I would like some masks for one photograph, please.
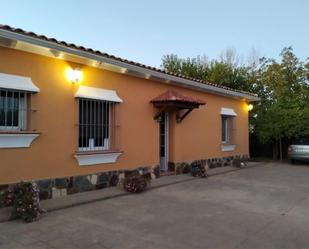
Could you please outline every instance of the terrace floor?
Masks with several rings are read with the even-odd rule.
[[[291,165],[283,163],[264,163],[253,167],[213,176],[206,179],[196,178],[194,180],[152,189],[141,194],[127,195],[47,213],[39,221],[28,224],[18,221],[0,223],[0,248],[41,248],[87,248],[91,249],[98,248],[187,248],[309,248],[309,165]]]

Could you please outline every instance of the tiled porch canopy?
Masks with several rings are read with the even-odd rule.
[[[160,117],[162,112],[176,112],[176,118],[177,122],[181,122],[193,109],[197,108],[201,105],[205,105],[207,103],[206,102],[196,98],[188,96],[182,94],[172,90],[168,90],[168,91],[158,96],[151,100],[151,104],[152,102],[157,109],[158,107],[158,111],[154,117],[155,121],[156,120]]]

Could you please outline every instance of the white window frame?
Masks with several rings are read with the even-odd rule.
[[[23,131],[28,129],[27,124],[27,110],[30,109],[30,102],[28,107],[27,101],[31,98],[31,94],[40,92],[40,89],[33,83],[31,78],[23,76],[11,74],[8,74],[0,72],[0,90],[10,92],[18,92],[24,94],[24,98],[19,100],[18,126],[0,126],[0,131],[10,131],[14,132]]]
[[[234,121],[234,119],[237,115],[237,113],[231,108],[222,107],[220,112],[221,118],[221,142],[223,145],[224,146],[230,145],[231,141],[230,131],[230,127],[229,127]],[[224,132],[225,136],[223,140],[222,132],[223,134],[223,128],[225,129]],[[224,121],[224,128],[223,126],[223,119]]]
[[[87,147],[78,147],[78,151],[93,151],[108,150],[110,149],[109,142],[110,139],[109,138],[105,138],[103,144],[105,145],[103,146],[94,146],[94,138],[89,138],[89,141],[88,142],[89,146]]]
[[[32,142],[39,136],[40,132],[35,132],[25,131],[31,127],[27,127],[28,110],[30,110],[31,106],[31,94],[40,92],[40,89],[33,83],[31,78],[19,75],[7,74],[0,72],[0,90],[10,92],[16,92],[23,93],[25,97],[21,98],[19,96],[18,119],[18,126],[0,126],[0,148],[26,148],[31,147]]]
[[[87,147],[79,147],[80,135],[78,130],[78,151],[81,152],[101,151],[99,150],[105,151],[111,149],[111,145],[112,129],[115,129],[114,125],[110,122],[114,122],[114,118],[115,104],[124,102],[118,95],[116,91],[107,89],[91,87],[87,86],[80,86],[75,95],[78,100],[82,99],[91,101],[95,101],[109,103],[109,121],[108,138],[103,140],[103,146],[94,146],[93,138],[88,141],[90,145]],[[78,113],[80,114],[79,109],[78,109]],[[78,102],[78,108],[80,107]],[[80,120],[80,117],[77,118]]]
[[[81,147],[79,146],[80,136],[80,132],[78,129],[78,152],[88,152],[103,151],[107,151],[111,149],[110,143],[112,131],[110,130],[115,128],[111,124],[111,122],[114,109],[114,103],[112,102],[105,101],[101,100],[84,98],[77,98],[78,102],[78,108],[81,108],[80,107],[80,101],[87,101],[92,102],[103,103],[108,104],[108,136],[107,138],[103,138],[103,146],[96,146],[94,145],[94,141],[95,137],[91,138],[89,136],[88,145],[90,146],[85,146]],[[104,127],[104,122],[102,119],[102,124]],[[105,114],[102,114],[102,118],[103,118]],[[80,117],[79,115],[78,119],[80,122]],[[80,110],[78,109],[78,113],[80,113]],[[88,117],[89,113],[85,115]],[[102,131],[102,136],[104,132],[105,131]],[[81,124],[79,123],[79,127]],[[85,134],[86,136],[89,134]]]
[[[23,93],[24,96],[21,98],[19,98],[18,117],[18,126],[0,126],[0,131],[19,131],[26,130],[27,118],[27,100],[28,92],[15,90],[9,89],[1,89],[0,87],[0,93],[1,91],[5,91],[8,93],[6,93],[7,95],[10,91],[13,94],[17,92],[22,93]]]

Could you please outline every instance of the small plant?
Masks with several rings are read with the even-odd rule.
[[[187,174],[191,172],[191,169],[189,164],[184,164],[182,171],[183,174]]]
[[[119,181],[119,179],[118,175],[115,174],[111,176],[109,181],[109,185],[112,186],[117,186]]]
[[[0,191],[0,208],[5,207],[11,206],[12,205],[10,195],[9,197],[10,193],[9,188],[10,187],[5,188],[1,190]]]
[[[233,166],[238,167],[236,168],[240,168],[244,166],[244,163],[242,162],[241,161],[239,158],[235,158],[233,161]]]
[[[142,175],[138,174],[133,174],[133,175],[126,177],[123,182],[124,189],[129,192],[134,193],[139,193],[144,191],[147,187],[151,179],[151,176],[147,174]]]
[[[27,222],[32,222],[38,219],[44,211],[40,206],[39,191],[38,187],[37,187],[36,183],[32,182],[22,182],[15,185],[11,185],[8,189],[3,192],[2,195],[1,202],[3,206],[12,206],[11,219],[20,218]]]
[[[208,175],[207,172],[205,168],[202,164],[198,163],[192,163],[191,166],[191,170],[192,176],[197,177],[205,178],[209,176]]]

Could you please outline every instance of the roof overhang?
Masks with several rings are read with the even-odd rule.
[[[24,51],[73,62],[79,63],[120,73],[142,78],[158,81],[165,84],[181,86],[182,87],[213,94],[246,101],[248,102],[259,101],[260,97],[246,93],[223,88],[208,84],[206,84],[161,72],[152,69],[146,68],[126,62],[111,58],[106,57],[102,55],[97,54],[71,47],[58,43],[28,35],[7,30],[0,29],[0,46],[2,46]]]
[[[206,103],[206,102],[197,98],[185,95],[173,90],[168,90],[162,94],[152,99],[150,102],[156,105],[157,104],[169,104],[173,103],[177,105],[179,104],[186,105],[194,105],[198,106],[207,104]]]
[[[157,109],[158,107],[158,112],[155,114],[154,119],[158,121],[162,113],[167,112],[171,113],[172,112],[176,112],[176,120],[178,123],[182,121],[193,109],[196,109],[203,105],[206,105],[206,102],[197,98],[181,94],[181,93],[172,90],[168,90],[168,91],[156,97],[150,101]],[[183,110],[187,110],[185,111],[183,113]]]

